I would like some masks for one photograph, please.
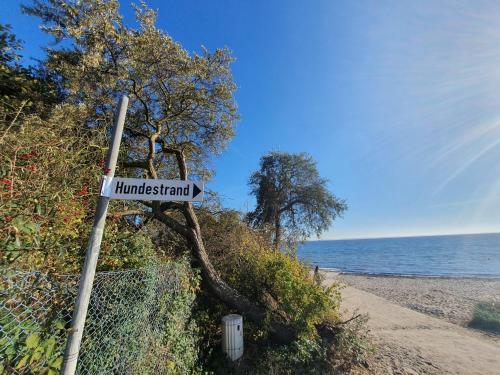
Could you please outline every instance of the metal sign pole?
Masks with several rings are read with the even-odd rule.
[[[68,375],[74,375],[76,370],[77,363],[83,331],[92,289],[98,257],[104,229],[106,216],[110,198],[100,194],[97,206],[92,230],[88,246],[84,265],[79,285],[78,293],[74,309],[71,327],[68,338],[61,374]],[[105,175],[111,179],[114,175],[126,114],[129,98],[124,95],[120,99],[114,121],[114,125],[112,137],[112,142],[109,150],[105,168]]]

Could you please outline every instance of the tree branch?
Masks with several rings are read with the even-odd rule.
[[[120,167],[123,168],[137,168],[148,169],[148,166],[147,161],[141,160],[143,161],[138,161],[124,162],[120,163]]]
[[[180,223],[175,219],[158,210],[154,210],[153,214],[155,218],[170,228],[186,238],[189,238],[189,232],[188,228]]]
[[[358,314],[345,321],[343,321],[336,323],[337,326],[342,325],[344,325],[348,323],[361,317],[362,315],[360,314]]]
[[[110,216],[120,217],[131,216],[145,216],[149,217],[153,216],[152,212],[145,211],[141,210],[127,210],[129,211],[116,212],[110,213]]]
[[[28,100],[26,100],[22,102],[15,115],[10,124],[4,132],[4,133],[0,138],[0,144],[2,144],[4,139],[12,126],[14,125],[22,111],[25,106],[28,102]]]
[[[159,205],[156,206],[152,203],[141,201],[142,204],[148,207],[152,208],[154,207],[159,210],[163,212],[167,210],[174,210],[174,209],[178,210],[182,210],[183,206],[181,203],[175,202],[163,202]]]

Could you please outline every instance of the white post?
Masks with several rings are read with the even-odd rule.
[[[100,195],[98,201],[95,217],[80,281],[78,293],[74,309],[71,327],[69,333],[61,374],[68,375],[74,375],[76,370],[82,336],[93,284],[98,257],[104,229],[106,216],[110,198]],[[109,149],[105,167],[105,175],[111,178],[114,176],[115,170],[126,114],[129,98],[124,95],[120,99],[114,121],[114,125],[111,145]]]
[[[235,361],[240,358],[243,354],[244,347],[243,338],[243,318],[241,315],[233,314],[223,316],[222,321],[222,329],[223,333],[222,348],[224,353],[233,361]]]

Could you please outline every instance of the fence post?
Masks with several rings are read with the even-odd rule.
[[[110,198],[100,194],[98,201],[94,221],[79,285],[78,293],[74,308],[73,316],[68,338],[61,374],[68,375],[74,375],[76,370],[82,336],[93,284],[98,257],[104,229],[106,216]],[[129,99],[124,94],[120,99],[114,121],[114,125],[111,145],[109,149],[105,167],[105,175],[112,179],[114,175]]]

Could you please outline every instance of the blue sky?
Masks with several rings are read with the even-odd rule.
[[[330,180],[330,188],[338,196],[347,200],[350,209],[321,239],[453,233],[489,232],[500,230],[500,3],[493,1],[286,1],[159,1],[148,1],[151,7],[159,10],[158,24],[190,51],[199,51],[201,44],[210,49],[227,45],[237,59],[232,68],[239,89],[236,96],[241,116],[236,136],[222,157],[215,161],[217,176],[208,186],[222,194],[224,205],[244,211],[253,207],[254,201],[248,194],[247,180],[251,172],[257,168],[260,156],[270,150],[310,153],[318,162],[320,173]],[[25,41],[25,56],[41,57],[40,47],[49,40],[38,30],[38,20],[20,14],[18,1],[3,1],[0,6],[3,22],[12,24],[15,33]],[[129,1],[122,1],[122,8],[127,20],[133,21]]]

